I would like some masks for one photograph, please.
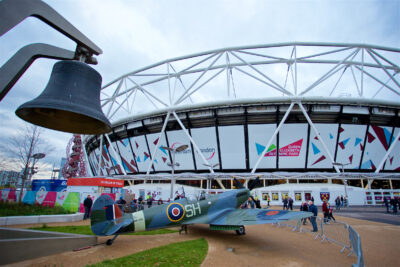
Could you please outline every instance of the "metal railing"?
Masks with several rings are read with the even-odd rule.
[[[356,230],[348,224],[343,222],[335,221],[330,220],[329,222],[325,223],[323,218],[315,217],[318,230],[314,233],[310,218],[305,219],[288,221],[284,222],[280,222],[273,224],[278,227],[283,226],[291,228],[293,232],[304,233],[310,233],[315,235],[314,240],[321,239],[321,242],[327,241],[335,244],[343,248],[339,251],[342,253],[346,250],[350,251],[349,252],[348,256],[355,254],[357,258],[357,263],[352,266],[363,267],[364,263],[360,237]]]

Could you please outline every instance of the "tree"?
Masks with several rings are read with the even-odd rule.
[[[22,200],[23,192],[25,181],[30,179],[30,178],[35,172],[35,165],[39,159],[44,158],[44,153],[42,152],[48,153],[53,150],[52,146],[45,142],[41,135],[44,129],[30,124],[25,124],[25,127],[21,128],[17,131],[16,135],[10,138],[9,143],[5,146],[3,148],[10,158],[9,163],[12,162],[17,166],[23,169],[21,190],[20,193],[19,202],[23,201]]]

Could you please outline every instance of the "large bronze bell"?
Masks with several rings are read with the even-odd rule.
[[[100,94],[102,78],[100,74],[88,65],[84,63],[76,61],[59,61],[54,65],[50,79],[44,91],[36,98],[20,106],[16,111],[16,115],[25,120],[34,124],[48,128],[66,132],[81,134],[99,134],[111,131],[110,123],[103,113],[101,108],[100,99]]]

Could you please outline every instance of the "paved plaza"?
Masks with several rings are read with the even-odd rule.
[[[76,252],[67,252],[13,264],[9,266],[83,266],[105,260],[124,256],[151,248],[161,246],[173,242],[177,242],[204,237],[207,241],[209,246],[207,255],[202,266],[273,266],[350,266],[357,261],[354,255],[347,257],[348,252],[340,253],[341,247],[333,243],[321,242],[321,239],[314,240],[314,236],[310,233],[302,233],[292,232],[290,228],[267,225],[250,226],[246,227],[246,236],[238,236],[231,231],[210,231],[208,225],[189,226],[189,233],[180,235],[176,233],[163,235],[145,236],[120,236],[111,247],[102,245]],[[353,226],[360,235],[366,266],[395,266],[398,261],[398,242],[400,238],[399,215],[385,214],[385,207],[352,207],[336,213],[336,220],[348,223]],[[90,223],[87,221],[67,223],[50,223],[47,225],[84,225]],[[98,242],[102,243],[106,241],[107,237],[99,237]],[[23,225],[17,227],[30,227],[33,225]],[[384,219],[385,223],[379,222]]]

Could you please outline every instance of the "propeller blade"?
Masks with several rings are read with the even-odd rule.
[[[243,184],[239,182],[235,177],[234,180],[238,188],[239,187],[240,189],[244,188]]]
[[[258,176],[256,179],[252,181],[253,182],[249,185],[248,189],[251,191],[255,186],[259,184],[260,180]]]

